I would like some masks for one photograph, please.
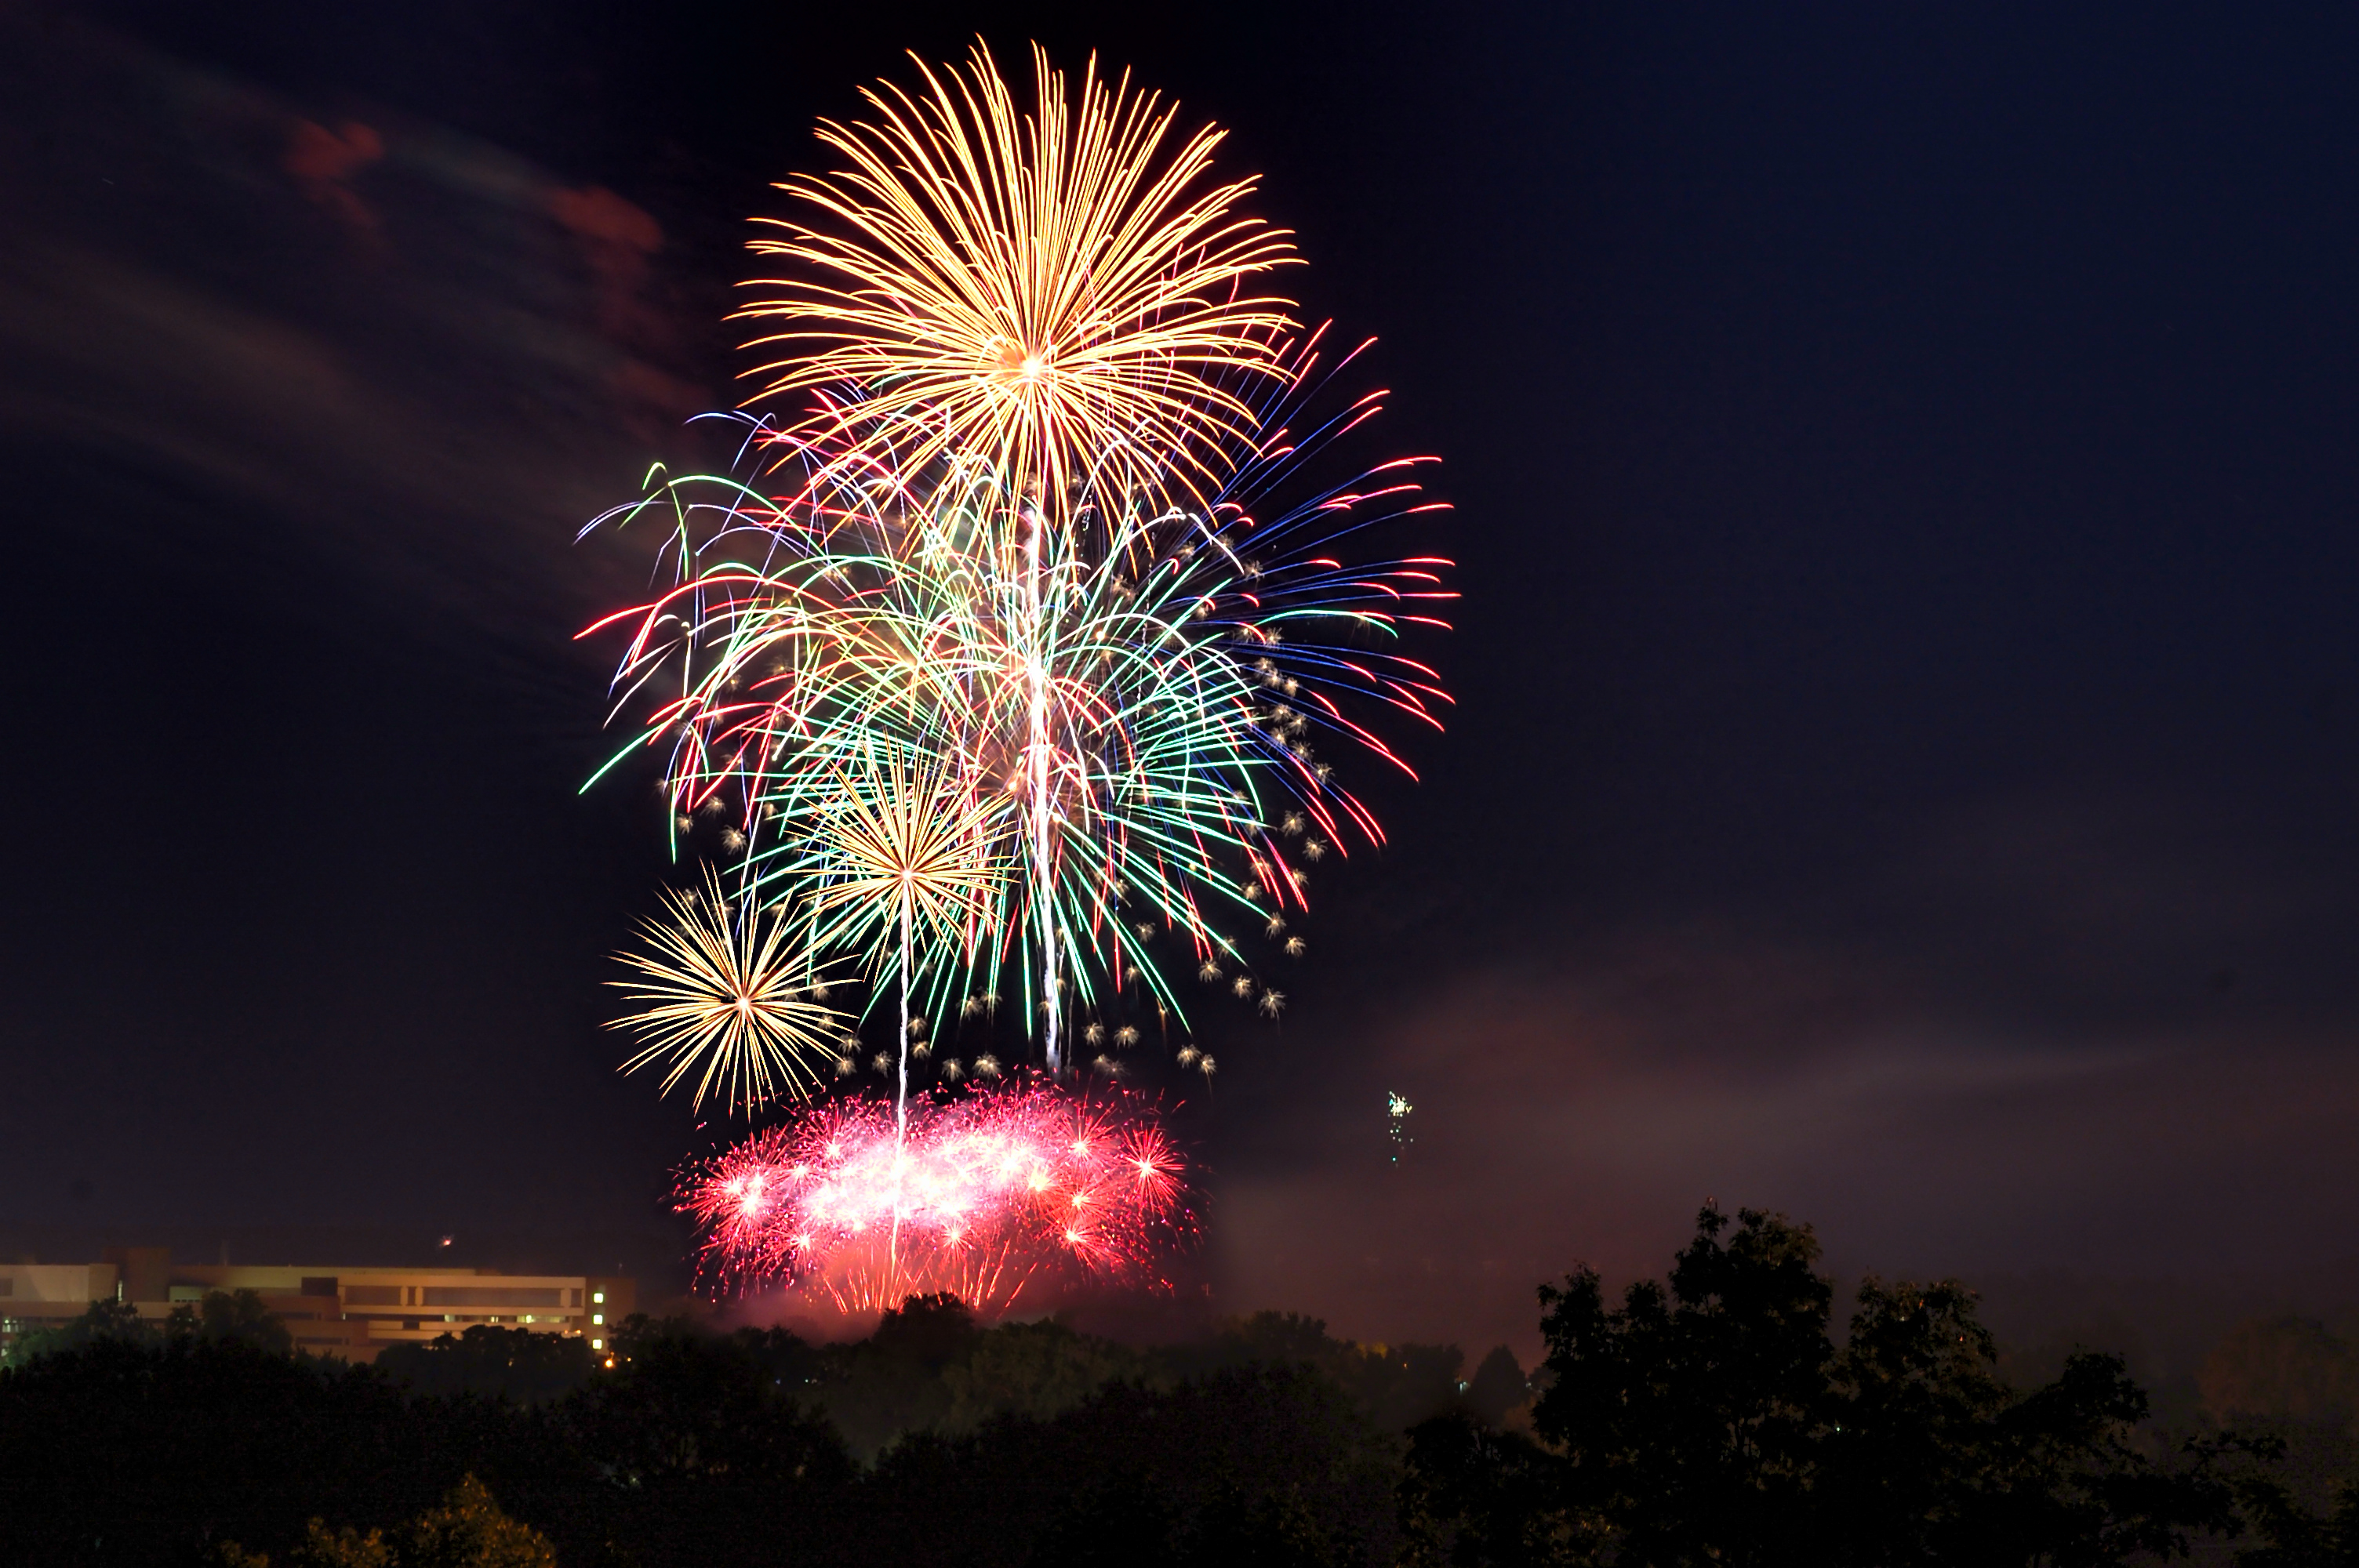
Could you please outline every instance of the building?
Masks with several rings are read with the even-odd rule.
[[[311,1265],[280,1267],[177,1264],[164,1249],[105,1249],[101,1262],[82,1264],[0,1263],[0,1343],[24,1332],[69,1323],[102,1299],[128,1302],[147,1319],[161,1323],[177,1305],[200,1303],[208,1292],[253,1290],[287,1325],[300,1349],[365,1363],[389,1344],[427,1341],[481,1324],[586,1338],[593,1351],[604,1349],[609,1329],[636,1310],[636,1283],[616,1276],[516,1275],[475,1269],[370,1268]]]

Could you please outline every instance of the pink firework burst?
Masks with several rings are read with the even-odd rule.
[[[947,1098],[911,1100],[907,1132],[897,1137],[890,1103],[854,1098],[817,1105],[688,1171],[678,1203],[704,1227],[707,1267],[746,1284],[777,1278],[825,1294],[841,1312],[874,1311],[916,1293],[951,1292],[983,1314],[1004,1314],[1024,1297],[1095,1282],[1169,1290],[1163,1265],[1194,1232],[1184,1167],[1151,1104],[1124,1092],[1083,1094],[1041,1079],[1020,1079]]]

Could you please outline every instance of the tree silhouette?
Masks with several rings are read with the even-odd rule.
[[[2115,1357],[2075,1355],[2055,1382],[2018,1397],[1995,1376],[1995,1348],[1962,1285],[1863,1282],[1843,1348],[1829,1338],[1832,1284],[1815,1271],[1820,1249],[1810,1229],[1777,1215],[1743,1209],[1734,1222],[1709,1205],[1665,1282],[1638,1281],[1612,1307],[1588,1268],[1540,1291],[1547,1352],[1531,1422],[1538,1442],[1485,1429],[1464,1414],[1417,1429],[1402,1490],[1404,1531],[1420,1565],[1610,1564],[1614,1568],[1886,1568],[1951,1563],[2084,1568],[2184,1555],[2195,1536],[2235,1531],[2238,1489],[2223,1465],[2260,1446],[2231,1436],[2190,1444],[2168,1465],[2129,1440],[2147,1404]]]

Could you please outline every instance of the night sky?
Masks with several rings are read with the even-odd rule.
[[[414,1253],[444,1233],[567,1267],[675,1267],[688,1238],[663,1207],[668,1170],[720,1132],[615,1072],[608,960],[669,870],[647,780],[575,793],[599,760],[607,649],[571,639],[646,577],[637,543],[572,536],[655,461],[724,460],[684,418],[741,397],[728,306],[769,180],[820,159],[810,125],[913,49],[946,59],[981,28],[1012,68],[1035,37],[1071,63],[1092,49],[1234,131],[1222,165],[1266,177],[1256,211],[1299,232],[1304,309],[1381,341],[1369,374],[1395,394],[1364,456],[1439,451],[1460,629],[1425,648],[1460,698],[1448,735],[1408,737],[1422,784],[1370,784],[1392,843],[1321,876],[1282,1024],[1209,1001],[1212,1088],[1169,1077],[1211,1185],[1202,1277],[1221,1308],[1297,1307],[1359,1336],[1529,1339],[1531,1285],[1584,1258],[1617,1275],[1660,1267],[1706,1196],[1814,1220],[1836,1268],[2023,1279],[2317,1281],[2357,1253],[2359,634],[2358,12],[2246,8],[1285,7],[566,6],[15,6],[0,12],[0,396],[10,702],[0,836],[0,1247],[284,1235]],[[1386,1091],[1415,1101],[1404,1168],[1387,1169]]]

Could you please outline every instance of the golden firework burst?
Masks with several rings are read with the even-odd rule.
[[[644,1047],[620,1069],[627,1073],[661,1061],[669,1065],[660,1090],[667,1094],[692,1071],[698,1074],[692,1105],[715,1093],[728,1110],[751,1110],[782,1095],[807,1098],[821,1067],[832,1067],[848,1017],[813,994],[824,988],[779,911],[729,900],[717,876],[708,871],[702,889],[666,891],[665,917],[643,923],[643,948],[616,955],[636,976],[611,982],[636,1004],[634,1011],[608,1024],[640,1034]]]
[[[875,121],[821,122],[820,138],[846,160],[840,169],[780,184],[802,210],[750,247],[791,264],[785,276],[750,280],[763,294],[738,314],[776,327],[747,346],[776,356],[747,373],[766,379],[761,396],[853,386],[849,402],[823,395],[812,428],[883,436],[905,474],[946,453],[981,460],[1016,493],[1041,495],[1056,513],[1080,465],[1105,460],[1110,438],[1136,454],[1135,469],[1201,492],[1249,444],[1256,423],[1245,393],[1286,377],[1279,347],[1294,327],[1288,299],[1251,292],[1259,275],[1298,261],[1288,235],[1237,211],[1257,181],[1205,179],[1223,133],[1208,125],[1182,140],[1172,134],[1177,107],[1088,66],[1074,87],[1035,46],[1036,99],[1025,106],[979,42],[963,68],[919,65],[925,91],[917,96],[889,83],[864,91]]]
[[[993,849],[993,818],[1005,806],[968,786],[950,768],[864,746],[848,765],[835,769],[817,829],[807,898],[815,929],[813,946],[832,949],[865,939],[871,961],[888,960],[889,944],[973,945],[987,920],[1006,869]]]

